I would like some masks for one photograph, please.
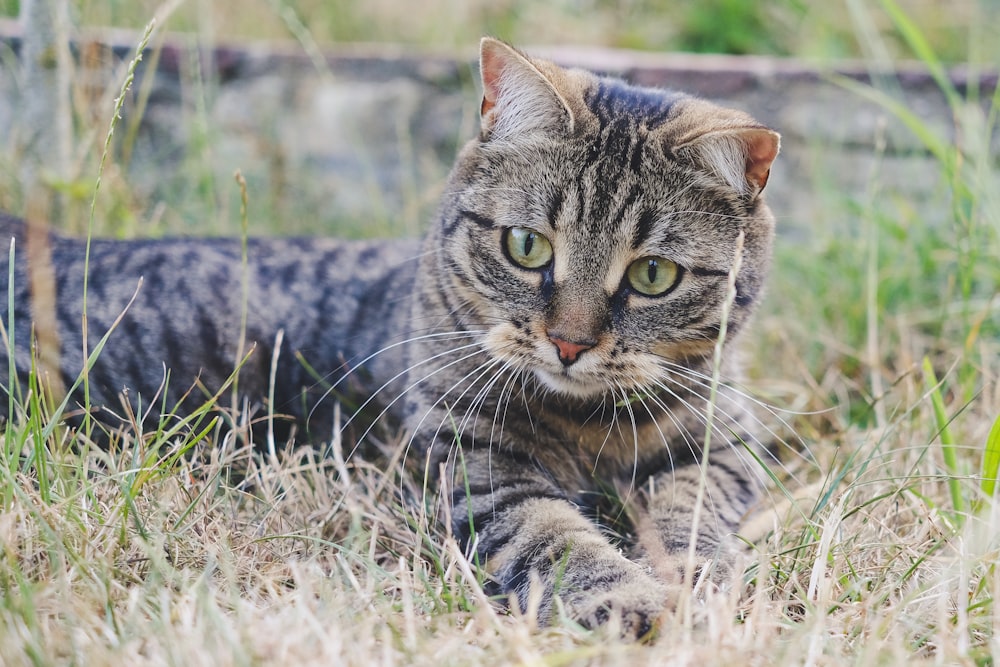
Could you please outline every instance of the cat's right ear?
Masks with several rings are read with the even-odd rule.
[[[482,131],[484,139],[504,139],[517,137],[535,132],[572,129],[573,115],[566,101],[546,74],[531,60],[510,46],[496,39],[485,37],[481,40],[480,63],[483,91],[481,110]]]

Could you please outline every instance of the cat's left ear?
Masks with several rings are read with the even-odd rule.
[[[678,153],[688,155],[701,167],[713,173],[743,195],[753,198],[758,196],[767,183],[771,166],[780,149],[780,135],[772,130],[762,127],[730,128],[705,133],[678,148]]]
[[[531,60],[512,47],[496,39],[486,37],[481,40],[480,65],[483,89],[483,98],[481,106],[481,119],[483,135],[494,139],[521,136],[538,131],[556,131],[573,128],[573,116],[569,106],[552,79],[557,76],[557,69],[549,63]]]

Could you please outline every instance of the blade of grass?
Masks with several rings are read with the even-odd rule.
[[[953,84],[941,62],[927,40],[923,32],[916,24],[893,0],[881,0],[881,5],[889,16],[899,33],[917,57],[928,69],[936,84],[948,100],[951,109],[957,109],[962,103],[961,97]]]
[[[942,456],[948,477],[948,486],[954,512],[960,517],[964,510],[964,502],[958,477],[959,474],[955,440],[950,429],[950,421],[947,416],[940,390],[941,386],[937,379],[929,359],[926,356],[923,360],[923,370],[927,389],[932,405],[936,424],[941,441]]]
[[[830,81],[860,97],[868,100],[883,108],[903,123],[935,158],[949,169],[949,173],[954,171],[955,160],[954,153],[948,142],[935,134],[928,124],[902,102],[883,91],[855,80],[849,77],[837,74],[829,74]]]
[[[980,486],[985,497],[992,498],[996,487],[998,471],[1000,467],[1000,415],[998,415],[991,428],[987,438],[983,454],[980,477]]]
[[[6,348],[8,363],[8,381],[7,390],[8,402],[7,422],[4,431],[4,461],[8,479],[12,476],[16,458],[13,444],[16,440],[13,428],[16,405],[15,396],[15,387],[17,382],[15,357],[14,352],[14,314],[15,310],[14,293],[14,279],[15,241],[11,239],[9,253],[8,286],[8,304],[6,329],[2,332]],[[10,489],[11,484],[4,484],[3,508],[10,508],[13,498]]]
[[[87,230],[83,273],[82,334],[83,358],[89,360],[90,355],[88,351],[87,300],[90,266],[91,244],[98,197],[107,160],[111,150],[112,140],[117,124],[121,118],[121,112],[125,102],[126,95],[134,80],[136,67],[141,60],[157,22],[155,18],[147,24],[141,39],[136,47],[135,54],[128,67],[126,76],[119,90],[119,94],[115,101],[114,111],[108,129],[91,200]],[[84,415],[81,431],[89,437],[91,431],[91,411],[89,371],[93,364],[87,363],[82,370]]]
[[[110,337],[120,324],[136,299],[143,285],[143,279],[140,277],[136,289],[121,312],[112,323],[107,332],[103,335],[87,358],[83,368],[52,415],[43,431],[42,437],[47,440],[61,423],[61,417],[77,389],[82,385],[86,388],[88,372],[93,368]],[[84,420],[86,424],[90,417],[90,407],[88,402],[85,406]],[[89,439],[89,431],[83,431],[86,435]]]
[[[42,431],[41,426],[45,414],[42,400],[43,390],[39,367],[36,362],[36,355],[32,353],[32,361],[28,379],[28,387],[27,406],[31,427],[30,431],[33,437],[33,446],[24,463],[24,467],[33,467],[40,500],[47,505],[52,504],[51,487],[52,483],[50,465],[50,455],[47,451],[46,447],[50,440],[41,436]]]

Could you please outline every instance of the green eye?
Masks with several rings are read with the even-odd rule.
[[[626,276],[631,287],[639,293],[649,296],[659,296],[665,294],[676,282],[679,275],[679,268],[675,263],[660,257],[644,257],[632,263],[627,269]]]
[[[530,269],[539,269],[549,264],[553,255],[551,244],[547,238],[536,232],[524,228],[514,227],[506,230],[504,242],[508,256],[517,265]]]

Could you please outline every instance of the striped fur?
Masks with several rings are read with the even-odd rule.
[[[551,621],[560,605],[572,618],[592,627],[616,617],[627,634],[644,636],[696,574],[724,586],[734,570],[732,535],[756,494],[756,479],[743,447],[757,446],[756,419],[743,395],[728,385],[739,377],[733,346],[760,296],[769,261],[774,220],[761,197],[779,137],[746,116],[675,92],[642,88],[531,58],[489,38],[482,43],[482,131],[458,156],[435,223],[421,243],[252,240],[244,266],[239,241],[94,241],[87,314],[91,350],[136,295],[90,375],[92,405],[98,418],[115,425],[126,404],[146,410],[147,423],[161,418],[159,405],[182,414],[222,387],[240,358],[240,333],[245,310],[245,350],[254,349],[238,375],[243,404],[289,414],[324,440],[331,429],[334,399],[354,393],[354,405],[372,395],[410,435],[409,450],[450,493],[451,528],[498,592]],[[6,285],[8,266],[0,266],[0,289],[15,294],[15,363],[22,378],[30,365],[31,322],[56,322],[42,366],[57,386],[70,387],[83,366],[80,331],[84,243],[45,233],[30,236],[21,222],[0,215],[0,229],[15,241],[14,285]],[[716,342],[726,332],[716,398],[710,402]],[[547,260],[527,269],[522,252]],[[267,405],[273,375],[275,404]]]

